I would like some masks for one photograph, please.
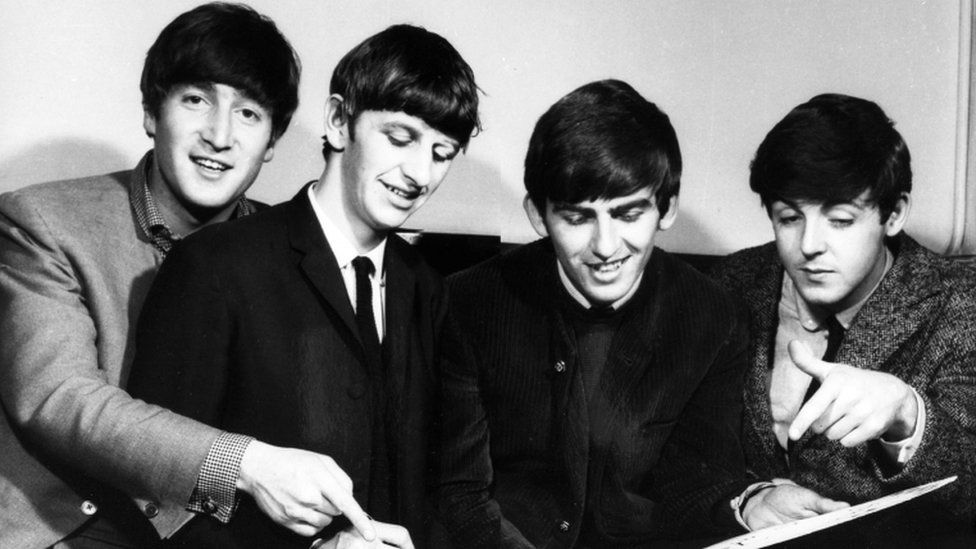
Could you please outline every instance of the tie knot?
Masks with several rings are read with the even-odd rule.
[[[845,331],[845,329],[839,321],[835,315],[831,315],[826,318],[824,322],[829,334],[834,335],[834,334],[843,335]]]
[[[357,275],[360,276],[364,275],[368,277],[373,275],[375,271],[372,261],[367,256],[358,256],[351,261]]]

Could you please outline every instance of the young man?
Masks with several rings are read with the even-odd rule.
[[[207,423],[274,443],[328,454],[356,499],[375,520],[375,541],[401,547],[424,546],[426,475],[435,336],[442,312],[441,282],[417,253],[392,232],[428,200],[479,125],[477,88],[470,68],[451,45],[440,36],[417,27],[398,24],[366,40],[348,53],[334,71],[325,113],[326,163],[323,174],[288,202],[236,223],[231,231],[219,226],[196,233],[171,254],[155,281],[139,323],[137,353],[130,382],[132,393]],[[224,527],[203,516],[188,524],[178,539],[191,547],[309,547],[309,538],[294,535],[260,515],[254,500],[243,498],[236,518]],[[338,520],[320,535],[329,547],[364,540]],[[337,510],[325,505],[320,512],[334,516]]]
[[[667,116],[623,81],[607,80],[587,84],[559,100],[537,122],[525,161],[526,211],[533,227],[545,239],[523,246],[451,278],[448,322],[442,348],[442,457],[437,504],[456,547],[599,547],[642,546],[659,537],[717,535],[738,531],[729,502],[744,488],[744,465],[738,439],[742,381],[747,351],[746,320],[732,298],[695,270],[654,245],[656,232],[670,228],[676,217],[681,164],[678,140]]]
[[[909,149],[884,112],[874,102],[830,93],[818,96],[792,110],[764,139],[752,164],[750,186],[758,193],[772,223],[775,241],[731,255],[717,271],[718,279],[735,294],[745,297],[750,307],[752,336],[750,368],[747,375],[743,440],[749,469],[762,478],[785,477],[820,494],[801,498],[782,498],[769,508],[775,515],[797,518],[818,514],[820,496],[856,504],[907,487],[959,474],[959,480],[925,499],[923,507],[939,518],[925,525],[926,530],[958,520],[970,524],[976,512],[974,473],[976,402],[976,277],[967,265],[931,253],[902,232],[910,207],[911,175]],[[763,526],[770,515],[754,514],[750,527]],[[772,496],[774,490],[763,490],[752,497],[757,503]]]
[[[233,511],[236,482],[270,505],[291,502],[310,485],[280,476],[278,466],[313,475],[329,469],[320,462],[286,449],[249,449],[246,464],[223,461],[221,450],[236,437],[135,399],[123,391],[134,350],[134,322],[159,264],[178,240],[203,226],[252,213],[256,206],[242,197],[273,153],[274,142],[283,134],[298,103],[299,62],[292,48],[270,20],[242,5],[207,4],[180,15],[163,30],[147,54],[141,82],[145,111],[144,128],[155,144],[133,171],[34,186],[0,196],[0,395],[5,412],[0,425],[0,547],[95,546],[148,547],[186,521],[188,510],[212,514],[225,521]]]

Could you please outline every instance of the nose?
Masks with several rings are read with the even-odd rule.
[[[801,253],[807,257],[812,257],[820,254],[825,251],[825,238],[820,224],[815,222],[805,221],[803,226],[800,245]]]
[[[229,108],[215,108],[210,113],[207,119],[206,124],[202,132],[202,137],[213,149],[218,151],[227,149],[231,146],[233,133],[232,122],[232,115]]]
[[[619,237],[617,229],[614,223],[611,219],[607,218],[598,217],[596,221],[594,231],[591,242],[591,249],[594,255],[601,260],[607,260],[613,257],[619,247]]]
[[[432,160],[431,156],[418,147],[417,149],[409,152],[404,159],[401,165],[401,170],[406,179],[413,185],[424,189],[430,185],[432,177]]]

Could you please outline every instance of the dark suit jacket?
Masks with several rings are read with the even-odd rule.
[[[874,442],[847,449],[823,436],[805,436],[792,447],[789,463],[774,437],[767,389],[778,322],[778,305],[784,272],[773,243],[736,252],[717,268],[716,276],[732,292],[745,298],[750,307],[752,336],[750,369],[747,373],[743,441],[749,468],[761,477],[788,477],[826,496],[856,504],[911,486],[958,474],[960,479],[924,500],[928,507],[939,506],[940,522],[953,517],[971,522],[976,510],[976,274],[969,263],[937,256],[903,234],[891,243],[896,257],[892,268],[852,322],[840,346],[836,362],[894,374],[916,389],[926,404],[927,420],[921,446],[902,470],[894,469]]]
[[[353,311],[337,265],[303,188],[294,199],[230,226],[201,230],[176,247],[163,264],[146,301],[137,335],[137,354],[129,384],[132,394],[228,431],[250,435],[273,445],[301,448],[331,456],[353,478],[357,500],[364,505],[369,481],[372,394]],[[395,418],[397,499],[393,517],[374,517],[405,525],[417,541],[423,531],[430,393],[432,389],[435,327],[442,313],[440,279],[403,240],[391,234],[386,247],[386,332],[384,350]],[[288,537],[259,512],[249,498],[244,498],[237,516],[220,533],[230,543],[258,547],[282,547]],[[296,546],[307,547],[309,541],[292,539]]]
[[[627,312],[615,337],[600,383],[612,409],[590,418],[576,358],[575,336],[558,309],[562,290],[550,241],[542,240],[513,250],[450,279],[449,318],[442,348],[442,436],[438,502],[445,523],[458,547],[569,547],[577,544],[585,514],[593,519],[587,530],[600,535],[602,547],[643,545],[660,536],[691,535],[739,531],[727,502],[742,488],[743,460],[738,439],[742,383],[748,339],[743,311],[712,282],[660,249],[654,250],[641,284],[650,284],[645,299]],[[608,443],[590,446],[593,433]]]

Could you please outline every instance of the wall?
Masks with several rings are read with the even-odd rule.
[[[467,154],[456,162],[442,189],[408,225],[439,231],[499,234],[508,242],[535,238],[521,210],[521,163],[534,120],[556,99],[582,83],[610,76],[627,80],[671,115],[686,159],[679,222],[663,238],[664,246],[677,251],[722,253],[770,239],[766,217],[747,187],[748,162],[766,131],[792,107],[818,93],[831,90],[875,99],[897,122],[913,153],[916,189],[908,230],[939,251],[949,248],[958,193],[952,185],[966,158],[956,153],[965,136],[957,138],[957,121],[965,112],[968,88],[958,85],[969,72],[961,67],[960,43],[968,44],[968,25],[960,32],[961,15],[969,13],[969,1],[879,0],[672,0],[558,1],[494,0],[487,2],[399,0],[253,0],[251,5],[274,18],[303,58],[302,106],[250,195],[273,203],[285,200],[321,171],[320,141],[321,111],[331,70],[341,55],[360,40],[394,22],[418,23],[447,37],[471,64],[486,95],[483,100],[484,133],[473,140]],[[185,0],[101,0],[93,2],[1,0],[0,9],[0,192],[38,181],[129,168],[151,144],[142,130],[138,81],[144,53],[164,24],[198,2]]]

